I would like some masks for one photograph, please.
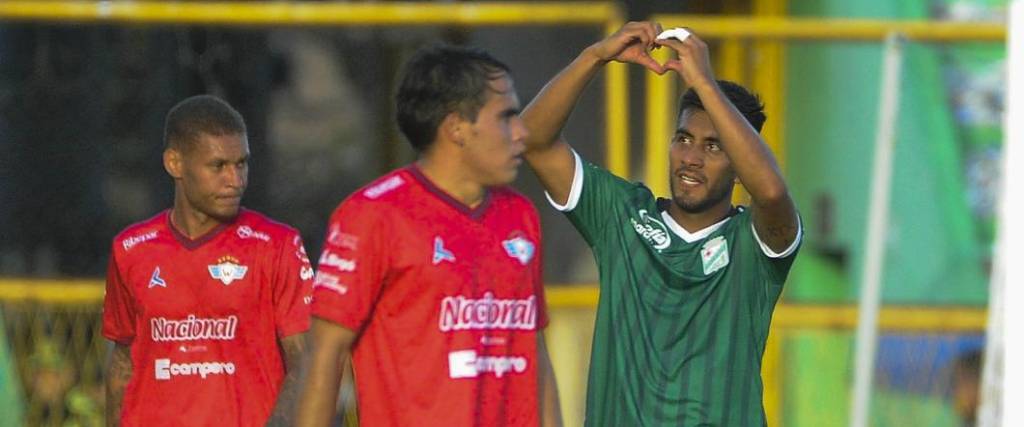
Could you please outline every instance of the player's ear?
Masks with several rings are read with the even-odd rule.
[[[163,161],[164,167],[167,172],[172,178],[179,179],[183,176],[183,161],[182,154],[179,150],[172,148],[166,148],[163,153]]]
[[[461,114],[453,111],[447,114],[439,127],[439,131],[442,135],[443,138],[453,142],[461,147],[464,144],[467,121],[463,118]]]

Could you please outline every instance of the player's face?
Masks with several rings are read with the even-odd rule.
[[[201,134],[200,138],[181,157],[181,174],[179,182],[182,188],[187,204],[193,209],[221,221],[228,221],[236,216],[240,207],[240,202],[247,184],[249,149],[245,135],[226,135],[220,136]]]
[[[463,142],[467,167],[471,168],[480,183],[486,186],[496,186],[508,184],[515,181],[525,148],[525,142],[528,132],[522,119],[519,115],[520,105],[511,78],[506,75],[491,81],[487,96],[487,101],[479,111],[475,122],[469,123],[467,137]]]
[[[675,136],[670,147],[670,186],[674,203],[687,213],[700,213],[724,203],[731,203],[731,195],[736,176],[729,159],[720,144],[717,132],[708,114],[704,110],[689,108],[681,114]]]

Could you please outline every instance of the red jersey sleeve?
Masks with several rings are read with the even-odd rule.
[[[307,255],[301,238],[296,231],[287,236],[287,240],[282,246],[282,252],[277,255],[274,287],[274,311],[276,328],[279,337],[284,337],[304,332],[309,329],[309,301],[312,291],[312,281],[314,274]]]
[[[115,342],[127,345],[131,343],[136,334],[135,319],[136,310],[132,294],[125,281],[118,265],[116,247],[111,253],[111,257],[108,265],[102,322],[103,320],[102,330],[103,336]]]
[[[313,286],[314,290],[313,315],[338,324],[354,331],[360,331],[371,314],[383,286],[390,260],[387,250],[387,224],[382,219],[381,209],[375,209],[357,200],[348,200],[331,216],[322,254],[318,261],[318,272]]]

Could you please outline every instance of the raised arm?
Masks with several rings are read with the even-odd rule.
[[[757,131],[751,126],[720,89],[712,73],[706,44],[695,35],[691,35],[681,42],[675,39],[657,40],[657,44],[670,47],[678,53],[678,59],[667,62],[664,67],[675,71],[682,77],[686,84],[695,90],[718,133],[721,144],[740,180],[752,197],[751,217],[758,236],[773,252],[781,253],[791,246],[798,234],[799,224],[794,203],[789,193],[774,156]]]
[[[108,365],[106,380],[106,425],[109,427],[115,427],[120,425],[120,420],[122,409],[122,405],[125,389],[132,375],[132,364],[129,345],[115,343]]]
[[[296,334],[279,339],[279,345],[285,365],[286,375],[276,401],[275,408],[266,426],[278,426],[285,427],[293,425],[294,415],[299,396],[301,384],[301,373],[306,345],[306,339],[305,334]]]
[[[629,22],[617,32],[584,50],[574,61],[551,80],[525,109],[522,116],[530,132],[526,142],[527,148],[525,159],[538,176],[542,184],[555,201],[563,204],[568,198],[573,178],[575,163],[569,146],[561,137],[561,131],[583,91],[604,64],[613,61],[640,64],[660,74],[666,70],[647,53],[654,46],[654,40],[660,30],[657,24],[646,22]]]
[[[311,333],[312,342],[311,349],[307,354],[304,371],[304,378],[301,396],[298,406],[297,421],[295,425],[302,427],[329,426],[335,414],[339,388],[346,363],[352,346],[357,336],[355,332],[336,324],[314,317],[312,322]]]

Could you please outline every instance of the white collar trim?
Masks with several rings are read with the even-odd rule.
[[[675,221],[667,211],[662,211],[661,214],[664,221],[671,231],[688,243],[692,243],[704,239],[720,228],[731,219],[731,216],[727,217],[719,222],[692,233],[688,232]]]

